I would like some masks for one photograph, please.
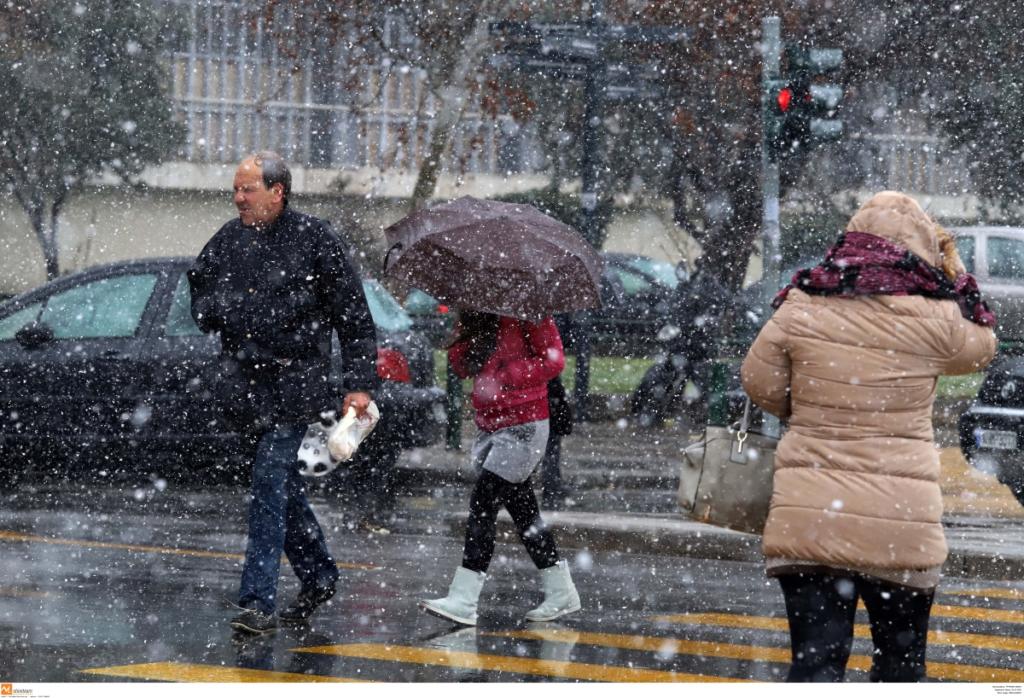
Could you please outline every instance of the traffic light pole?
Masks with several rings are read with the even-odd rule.
[[[585,103],[584,124],[582,135],[582,162],[580,202],[581,226],[584,237],[596,246],[602,237],[601,224],[598,214],[598,206],[602,193],[602,173],[605,152],[604,135],[604,90],[607,83],[603,46],[604,41],[599,41],[599,55],[591,64],[584,86]],[[576,356],[574,399],[577,421],[587,421],[588,415],[590,364],[590,350],[589,311],[575,334]],[[590,24],[594,34],[604,35],[603,0],[594,0],[591,4]]]
[[[780,285],[781,235],[779,215],[780,205],[780,174],[778,158],[768,139],[769,130],[768,125],[772,108],[772,87],[780,77],[780,56],[782,47],[779,16],[763,18],[762,29],[763,71],[762,80],[762,158],[763,200],[762,273],[763,301],[768,317],[771,311],[770,304]],[[779,419],[765,413],[762,428],[766,434],[778,436],[780,430]]]

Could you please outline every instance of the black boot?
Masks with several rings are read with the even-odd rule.
[[[277,620],[273,614],[266,614],[254,608],[245,608],[243,612],[234,617],[230,622],[231,627],[238,632],[254,635],[258,635],[273,632],[277,629]]]
[[[319,587],[302,590],[291,604],[277,615],[282,622],[293,623],[301,623],[307,620],[319,606],[330,600],[335,594],[336,589],[333,584],[329,587]]]

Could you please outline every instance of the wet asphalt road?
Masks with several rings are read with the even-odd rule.
[[[521,616],[540,600],[538,576],[518,543],[500,545],[481,599],[481,627],[461,630],[417,611],[417,599],[442,595],[460,558],[461,541],[450,536],[443,515],[466,504],[463,490],[421,491],[400,499],[403,514],[391,535],[374,536],[351,529],[351,517],[334,500],[314,499],[342,574],[338,595],[304,627],[286,627],[267,637],[238,639],[228,627],[244,549],[245,491],[231,486],[201,491],[147,486],[96,487],[74,494],[58,486],[23,491],[0,498],[0,680],[6,682],[163,681],[648,681],[779,680],[787,668],[789,652],[781,595],[758,564],[567,550],[585,609],[559,623],[526,625]],[[950,579],[943,584],[932,619],[928,674],[934,680],[1024,683],[1024,584]],[[866,681],[870,649],[866,627],[860,627],[848,680]],[[286,565],[279,591],[286,603],[298,587]]]

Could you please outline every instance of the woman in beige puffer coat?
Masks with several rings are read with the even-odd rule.
[[[862,206],[822,265],[796,279],[748,352],[741,371],[744,387],[754,402],[788,424],[776,454],[773,495],[763,540],[768,575],[779,578],[787,604],[793,655],[788,681],[839,681],[843,678],[852,643],[854,618],[858,597],[866,604],[875,649],[871,680],[913,681],[925,678],[925,644],[931,603],[947,551],[943,530],[938,453],[933,442],[931,415],[938,375],[977,372],[989,363],[995,350],[994,319],[980,301],[950,239],[911,198],[896,192],[881,192]],[[974,289],[973,305],[961,292]]]

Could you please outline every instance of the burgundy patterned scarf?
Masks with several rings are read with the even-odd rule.
[[[798,271],[773,300],[772,306],[777,309],[784,301],[790,289],[796,288],[812,294],[850,297],[860,295],[920,295],[932,298],[955,300],[965,318],[982,326],[993,327],[997,324],[995,316],[982,299],[975,278],[969,274],[962,274],[953,282],[940,270],[905,248],[880,237],[863,232],[847,231],[841,235],[820,265]]]

